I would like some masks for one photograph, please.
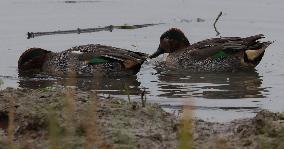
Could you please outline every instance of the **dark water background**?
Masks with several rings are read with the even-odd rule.
[[[55,85],[62,85],[75,86],[83,90],[95,89],[102,94],[127,98],[123,89],[126,83],[129,87],[132,100],[139,100],[141,91],[146,89],[148,101],[160,103],[167,111],[178,112],[182,105],[190,103],[194,109],[195,116],[212,121],[226,121],[238,118],[253,116],[259,109],[268,109],[274,111],[284,111],[284,72],[283,68],[284,20],[284,2],[280,0],[201,0],[118,0],[80,1],[76,3],[67,3],[62,0],[0,0],[0,77],[4,82],[2,89],[8,87],[40,88]],[[127,78],[115,79],[111,78],[96,82],[89,78],[79,78],[74,82],[61,78],[42,77],[38,78],[18,78],[17,61],[21,53],[32,47],[39,47],[54,51],[61,51],[77,45],[97,43],[148,53],[154,52],[158,45],[160,35],[169,28],[176,27],[183,30],[192,43],[203,39],[215,37],[215,32],[212,24],[220,11],[224,12],[216,26],[223,36],[248,36],[260,33],[265,34],[268,40],[276,41],[268,49],[262,61],[255,72],[245,73],[190,73],[160,70],[154,67],[155,61],[146,62],[137,76]],[[46,36],[30,39],[26,38],[26,32],[66,30],[73,29],[113,25],[134,24],[146,24],[149,23],[165,23],[159,25],[133,30],[115,30],[111,32],[106,31],[93,33]],[[163,60],[162,56],[156,60]],[[198,21],[200,17],[203,21]]]

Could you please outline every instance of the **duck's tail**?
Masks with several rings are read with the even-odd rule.
[[[256,35],[244,38],[244,40],[246,43],[246,45],[253,45],[257,42],[258,42],[259,39],[265,38],[266,37],[262,34],[257,34],[259,35]]]
[[[267,47],[271,44],[273,43],[269,41],[267,42],[257,42],[251,46],[246,50],[245,49],[244,56],[244,62],[248,63],[253,65],[254,67],[258,65],[262,58],[264,54]]]

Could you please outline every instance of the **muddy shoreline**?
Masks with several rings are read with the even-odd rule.
[[[45,148],[158,148],[178,148],[181,143],[184,123],[178,118],[168,113],[164,112],[158,104],[152,104],[146,103],[145,107],[139,102],[130,102],[120,99],[100,97],[94,92],[89,91],[85,92],[78,90],[67,88],[47,88],[34,90],[26,89],[16,89],[8,88],[0,92],[0,148],[9,148],[13,147],[20,148],[40,149]],[[284,113],[274,113],[267,111],[261,111],[253,118],[236,120],[226,123],[216,123],[195,119],[190,120],[189,127],[193,130],[186,130],[188,135],[193,134],[191,138],[194,148],[243,148],[284,148]]]

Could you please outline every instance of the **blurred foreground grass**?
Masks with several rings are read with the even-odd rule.
[[[192,118],[193,114],[190,106],[184,106],[180,119],[170,114],[163,111],[157,104],[142,103],[146,101],[142,95],[142,99],[138,101],[128,98],[131,102],[124,100],[108,97],[109,98],[102,97],[91,91],[85,92],[71,88],[57,88],[52,87],[37,90],[21,89],[12,89],[10,88],[0,91],[0,148],[7,149],[70,149],[111,148],[176,148],[184,149],[197,148],[211,148],[215,149],[238,148],[244,148],[253,149],[257,148],[270,149],[282,149],[284,146],[283,142],[284,138],[284,115],[280,113],[274,113],[267,111],[261,111],[254,118],[238,120],[228,123],[218,123],[208,122]]]
[[[176,134],[173,128],[176,127],[175,117],[164,112],[158,105],[145,103],[144,108],[140,102],[132,101],[130,103],[125,100],[110,98],[100,97],[94,92],[84,92],[69,88],[49,88],[36,90],[20,89],[13,89],[9,88],[0,92],[0,148],[14,148],[18,149],[27,148],[71,149],[84,148],[88,149],[93,148],[148,148],[153,146],[160,148],[176,148]],[[6,122],[2,118],[7,116]]]

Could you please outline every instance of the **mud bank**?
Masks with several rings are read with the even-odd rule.
[[[284,148],[284,142],[283,144],[284,136],[284,113],[274,113],[264,110],[259,112],[258,112],[256,116],[252,118],[242,119],[236,120],[226,123],[216,123],[206,122],[202,120],[195,120],[195,127],[194,139],[196,148],[203,148],[229,149],[273,149],[280,149]]]
[[[138,102],[130,102],[119,99],[100,97],[93,92],[85,92],[71,89],[61,88],[45,88],[40,90],[14,89],[9,88],[0,92],[0,148],[36,148],[40,149],[45,148],[145,148],[178,148],[179,145],[181,125],[179,119],[165,112],[156,104],[148,104],[144,107]],[[284,115],[279,113],[273,113],[266,111],[260,111],[255,118],[248,119],[236,120],[229,123],[212,123],[201,120],[193,119],[193,140],[195,148],[284,148]]]

